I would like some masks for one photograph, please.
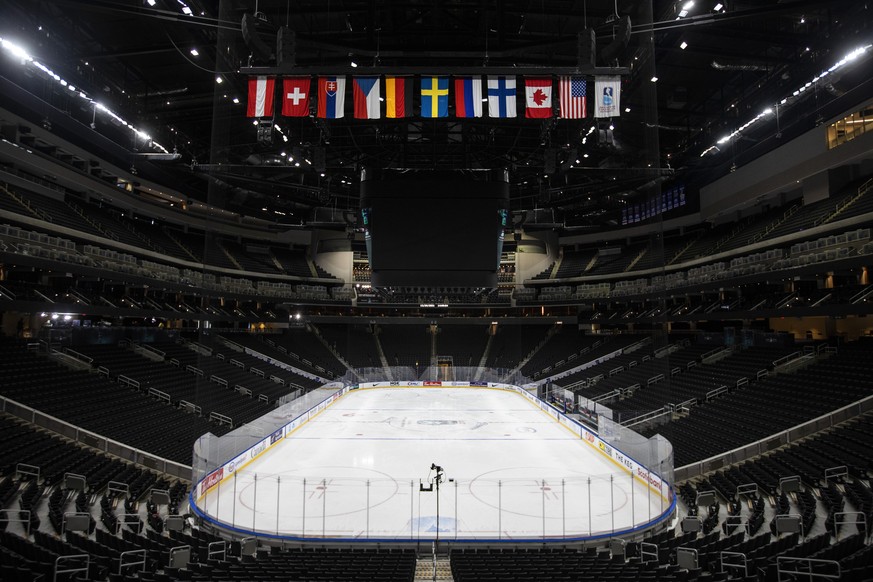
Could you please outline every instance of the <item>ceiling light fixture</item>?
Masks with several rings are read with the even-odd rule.
[[[792,97],[797,97],[809,89],[822,78],[830,74],[856,59],[867,52],[873,45],[868,45],[857,48],[850,52],[839,61],[808,82],[801,86],[792,93]],[[739,135],[751,126],[759,121],[766,116],[773,114],[773,108],[768,106],[760,113],[728,135],[721,138],[716,143],[720,145],[726,143]],[[712,151],[719,151],[717,147],[711,146],[702,152],[701,157]],[[784,106],[789,105],[787,97],[779,101],[779,104]]]
[[[199,51],[195,48],[190,49],[190,55],[197,57],[200,54]]]
[[[59,75],[42,63],[36,60],[22,47],[0,37],[0,48],[8,52],[16,58],[20,60],[22,66],[32,65],[61,86],[73,91],[75,88],[63,79]],[[151,137],[137,129],[117,114],[101,103],[98,103],[93,100],[83,91],[79,90],[79,96],[93,104],[96,109],[108,115],[121,125],[130,129],[138,136],[149,142],[151,145],[165,153],[169,153],[168,150],[158,143],[153,141]]]

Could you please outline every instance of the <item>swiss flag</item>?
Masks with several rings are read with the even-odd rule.
[[[310,98],[309,94],[310,88],[310,77],[289,77],[283,79],[282,104],[282,115],[289,117],[305,117],[309,116],[310,110]]]
[[[526,118],[548,118],[553,116],[552,103],[552,78],[546,78],[526,77],[525,82]]]

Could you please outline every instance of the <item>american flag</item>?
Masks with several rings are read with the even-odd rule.
[[[586,81],[584,77],[580,76],[561,76],[559,80],[560,104],[560,116],[564,118],[583,118],[587,116],[586,105]]]

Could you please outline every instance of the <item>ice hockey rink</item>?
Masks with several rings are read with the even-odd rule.
[[[670,500],[616,463],[519,393],[483,387],[397,387],[353,389],[240,468],[236,468],[196,503],[199,510],[207,519],[239,533],[291,539],[312,538],[391,540],[526,540],[595,538],[644,529],[670,512]],[[437,509],[437,496],[433,464],[444,468]]]

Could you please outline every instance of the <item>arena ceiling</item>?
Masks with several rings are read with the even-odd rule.
[[[614,219],[622,203],[674,179],[697,185],[741,162],[742,154],[776,138],[836,99],[867,91],[870,66],[851,67],[801,97],[791,94],[853,50],[871,42],[871,8],[857,0],[664,1],[594,0],[412,0],[401,2],[355,0],[1,0],[0,37],[23,47],[59,76],[81,88],[177,156],[148,156],[158,150],[134,139],[112,138],[129,152],[131,167],[196,199],[282,222],[320,209],[356,209],[358,194],[357,178],[360,167],[446,169],[509,168],[513,209],[554,208],[564,224],[602,224]],[[275,119],[281,130],[266,144],[245,114],[247,72],[275,68],[276,35],[284,25],[296,34],[291,64],[282,72],[356,74],[402,72],[452,75],[455,71],[547,71],[618,72],[622,75],[621,116],[609,120],[524,119],[478,119],[324,120],[313,117]],[[71,110],[74,99],[38,75],[15,76],[13,58],[4,54],[3,76],[26,87],[49,106]],[[781,102],[779,121],[768,118],[719,147],[718,140]],[[586,28],[597,36],[594,58],[578,47]],[[244,39],[241,22],[251,14],[254,32]],[[84,126],[79,139],[89,139]]]

